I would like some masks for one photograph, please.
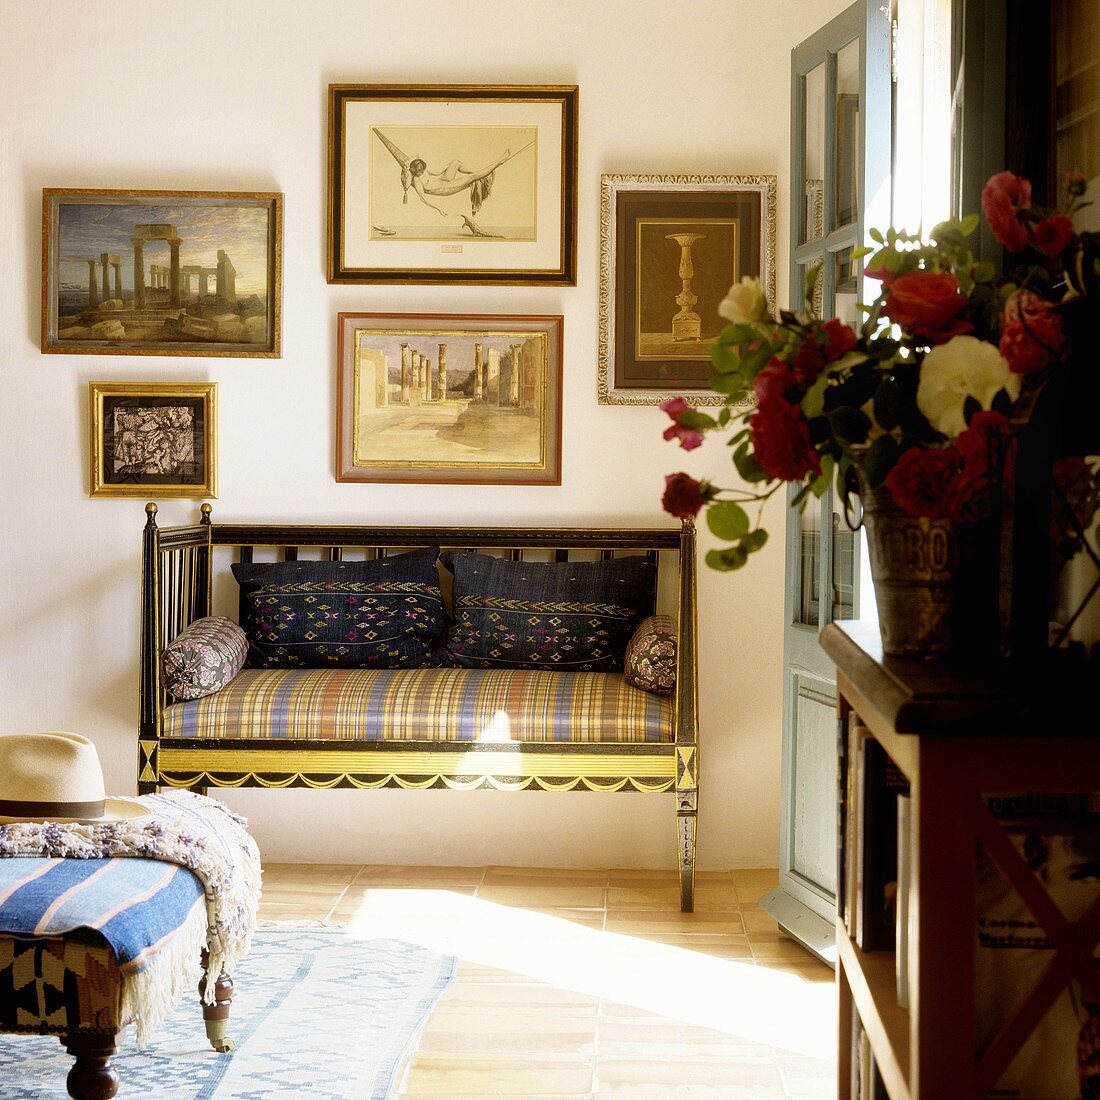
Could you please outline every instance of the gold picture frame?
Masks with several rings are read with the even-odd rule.
[[[89,383],[90,463],[90,496],[148,496],[152,491],[162,497],[217,497],[217,382],[179,383],[94,381]]]
[[[265,192],[188,191],[45,188],[42,197],[42,312],[41,349],[44,353],[273,358],[281,356],[282,193]]]
[[[576,85],[436,85],[334,84],[329,86],[327,254],[329,283],[465,284],[470,285],[575,285],[577,245],[577,89]]]
[[[776,177],[772,175],[724,175],[606,174],[601,177],[598,403],[617,405],[654,405],[682,393],[697,405],[721,405],[724,398],[710,389],[710,344],[725,324],[716,309],[731,284],[744,276],[757,276],[763,285],[769,309],[775,308],[776,226]]]
[[[338,315],[338,364],[336,480],[343,482],[368,482],[506,485],[561,485],[563,318],[559,315],[469,315],[342,313]]]

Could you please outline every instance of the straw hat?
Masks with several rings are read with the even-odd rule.
[[[31,822],[93,823],[127,820],[147,815],[151,811],[135,802],[105,798],[102,770],[94,744],[82,735],[60,732],[0,734],[0,823]]]

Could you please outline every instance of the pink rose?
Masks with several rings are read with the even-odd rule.
[[[1059,359],[1066,341],[1059,312],[1047,301],[1031,291],[1020,290],[1012,294],[1006,303],[1003,317],[999,349],[1015,374],[1027,374],[1047,366]]]
[[[1019,252],[1027,246],[1029,239],[1027,229],[1020,219],[1020,213],[1031,209],[1031,183],[1007,171],[1002,171],[989,179],[982,193],[982,210],[996,239],[1010,251]]]
[[[659,407],[672,418],[673,424],[663,432],[663,437],[666,441],[674,439],[678,439],[682,448],[689,451],[699,447],[703,441],[703,433],[697,430],[684,427],[678,422],[678,418],[681,414],[694,411],[691,405],[682,397],[677,397],[666,400]]]

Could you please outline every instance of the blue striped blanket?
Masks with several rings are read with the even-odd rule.
[[[144,969],[162,946],[186,923],[196,905],[205,904],[202,882],[183,866],[154,860],[129,858],[63,859],[18,857],[0,859],[0,933],[34,936],[56,935],[84,928],[100,934],[111,947],[124,975]]]

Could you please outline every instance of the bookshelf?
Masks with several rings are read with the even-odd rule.
[[[837,922],[840,1047],[838,1066],[840,1100],[860,1100],[854,1084],[852,1050],[857,1025],[866,1036],[885,1092],[893,1100],[971,1100],[989,1095],[1050,1006],[1070,983],[1093,1000],[1100,999],[1100,969],[1093,957],[1100,942],[1100,896],[1070,922],[1019,853],[1005,826],[990,812],[987,795],[1040,790],[1054,796],[1100,791],[1100,728],[1086,694],[1087,681],[1045,682],[1028,691],[1007,673],[977,674],[940,662],[883,658],[875,624],[831,623],[821,634],[821,644],[836,666],[838,687],[838,746],[850,747],[850,729],[862,725],[909,781],[908,1008],[899,1006],[895,950],[861,950],[843,916],[854,900],[845,895]],[[979,846],[1027,906],[1052,948],[1040,978],[1025,989],[982,1043],[977,1036],[991,1030],[982,1015],[975,977]],[[839,830],[840,882],[862,838],[861,820]],[[853,791],[842,782],[845,820]],[[844,751],[845,771],[855,763]]]

